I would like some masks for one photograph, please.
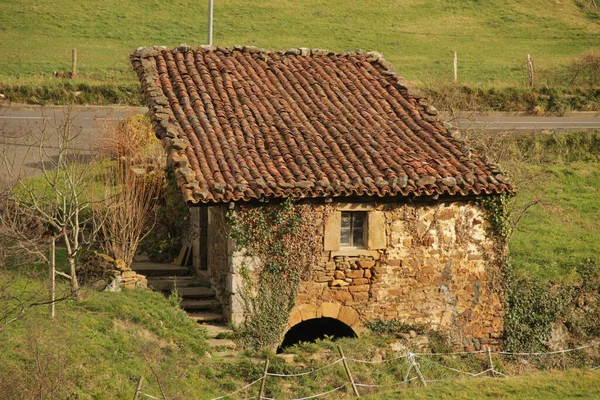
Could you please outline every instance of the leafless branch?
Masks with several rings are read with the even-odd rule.
[[[153,374],[159,387],[159,389],[164,400],[167,400],[167,398],[160,379],[159,376],[157,372],[145,354],[142,354],[143,357]]]
[[[60,239],[65,248],[69,273],[58,273],[70,280],[73,294],[78,293],[79,284],[76,273],[76,262],[82,250],[88,246],[94,238],[98,229],[90,229],[92,220],[91,205],[94,201],[90,192],[90,173],[88,169],[89,160],[84,160],[82,151],[75,146],[83,131],[73,124],[74,117],[70,109],[66,108],[60,116],[55,114],[54,119],[44,118],[41,127],[27,136],[32,140],[29,144],[27,153],[35,156],[41,172],[38,179],[22,178],[17,174],[21,169],[15,166],[8,157],[8,147],[5,145],[3,161],[11,181],[0,209],[0,236],[2,232],[16,246],[22,248],[46,262],[46,239],[50,234]]]

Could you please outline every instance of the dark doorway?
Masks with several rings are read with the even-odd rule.
[[[291,328],[286,334],[282,343],[278,349],[278,353],[282,352],[284,349],[300,342],[314,342],[318,339],[323,339],[327,336],[332,337],[335,339],[343,337],[356,337],[356,335],[350,327],[337,319],[324,317],[322,318],[317,318],[304,321]]]
[[[207,270],[208,268],[208,207],[199,207],[199,226],[200,230],[199,235],[199,270]]]

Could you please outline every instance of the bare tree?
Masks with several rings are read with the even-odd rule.
[[[57,274],[70,280],[72,294],[77,298],[79,283],[77,277],[77,260],[83,249],[87,247],[95,236],[94,224],[91,224],[92,217],[91,206],[94,202],[93,193],[89,190],[93,181],[87,167],[90,162],[90,153],[86,154],[77,147],[81,134],[81,129],[73,126],[73,117],[69,109],[65,109],[62,118],[55,117],[53,121],[45,118],[39,130],[30,132],[31,141],[28,145],[28,150],[41,171],[39,177],[22,177],[22,165],[16,165],[10,155],[10,148],[5,145],[3,161],[10,182],[4,185],[4,200],[0,206],[0,230],[12,247],[20,249],[44,262],[48,262],[46,246],[47,238],[53,236],[65,247],[68,272],[56,271]]]

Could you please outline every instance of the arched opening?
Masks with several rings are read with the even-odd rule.
[[[323,339],[327,336],[336,339],[344,337],[358,337],[350,326],[334,318],[323,317],[319,318],[309,319],[301,322],[291,328],[286,334],[281,345],[279,347],[277,352],[281,353],[284,349],[300,342],[314,342],[318,339]]]

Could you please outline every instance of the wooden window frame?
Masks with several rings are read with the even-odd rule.
[[[340,247],[347,249],[365,249],[368,241],[368,213],[365,211],[341,211],[340,232]],[[345,227],[343,223],[345,216],[349,216],[349,226]],[[344,242],[342,233],[345,229],[347,232],[348,241]],[[359,230],[362,231],[362,236],[361,241],[357,240],[357,234]],[[362,218],[362,222],[358,222],[356,217],[360,215]]]

